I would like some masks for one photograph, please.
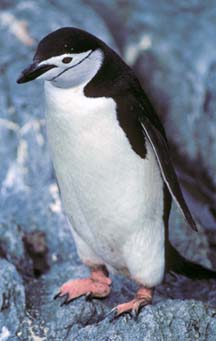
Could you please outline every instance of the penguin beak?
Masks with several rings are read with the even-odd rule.
[[[20,76],[17,80],[18,85],[19,84],[28,82],[33,80],[40,76],[44,73],[56,67],[55,65],[47,65],[45,64],[40,66],[37,62],[32,63],[30,66],[23,70]]]

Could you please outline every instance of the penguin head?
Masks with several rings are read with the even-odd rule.
[[[103,62],[104,56],[103,50],[106,49],[106,45],[99,39],[85,31],[75,28],[68,28],[59,29],[51,33],[41,40],[37,48],[32,64],[23,71],[17,81],[19,84],[31,81],[35,79],[42,79],[51,82],[58,87],[66,88],[78,86],[89,82],[96,74]]]

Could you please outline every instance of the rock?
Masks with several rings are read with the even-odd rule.
[[[20,276],[17,272],[14,266],[3,259],[0,259],[0,279],[1,277],[0,286],[0,340],[5,341],[14,336],[15,336],[19,326],[20,326],[21,322],[25,315],[25,291],[24,286],[22,280]]]
[[[45,233],[43,232],[34,231],[34,232],[26,234],[23,239],[26,249],[33,262],[33,268],[34,274],[37,278],[38,277],[43,273],[47,271],[48,271],[49,267],[47,260],[48,247],[47,246],[45,238]]]
[[[31,61],[38,40],[49,32],[63,26],[75,26],[86,29],[100,37],[115,49],[120,51],[138,72],[167,127],[169,138],[177,147],[178,153],[195,162],[199,158],[202,169],[210,169],[209,174],[213,179],[215,159],[210,157],[214,151],[213,123],[214,119],[214,73],[213,24],[214,18],[213,3],[209,2],[208,8],[198,1],[180,2],[137,2],[76,0],[72,2],[54,0],[47,2],[41,0],[23,1],[4,1],[0,3],[0,159],[0,257],[5,258],[0,260],[1,281],[0,286],[0,306],[4,308],[0,313],[0,340],[129,340],[133,339],[142,340],[168,340],[215,339],[216,303],[214,294],[216,287],[214,281],[191,281],[182,277],[174,278],[167,276],[165,283],[155,290],[154,305],[143,310],[136,322],[126,316],[110,323],[106,316],[116,304],[132,298],[136,285],[127,279],[114,276],[113,289],[109,298],[87,302],[82,298],[60,308],[61,299],[52,300],[59,287],[67,279],[87,276],[88,271],[78,258],[68,223],[63,213],[46,140],[46,131],[43,110],[43,90],[40,82],[32,82],[30,86],[17,86],[16,80],[21,70]],[[213,229],[215,221],[213,215],[215,207],[211,187],[206,188],[204,178],[199,178],[200,188],[194,195],[197,182],[192,178],[190,167],[185,170],[179,167],[181,178],[187,189],[185,193],[199,220],[202,232],[198,235],[190,231],[176,209],[171,216],[171,240],[187,257],[210,267],[215,255],[210,249],[206,233],[202,226]],[[195,145],[190,136],[197,135],[200,145]],[[211,118],[211,122],[205,120],[203,109]],[[206,128],[206,134],[202,134],[202,123]],[[169,30],[168,20],[175,29]],[[195,22],[198,17],[202,30]],[[210,150],[206,147],[209,139]],[[181,19],[182,15],[186,24]]]
[[[60,306],[65,298],[52,299],[58,290],[59,286],[70,278],[81,278],[87,276],[88,272],[83,264],[74,266],[71,262],[64,262],[53,265],[50,271],[28,285],[27,290],[27,300],[28,314],[20,327],[21,329],[18,333],[24,339],[29,339],[31,335],[52,340],[64,339],[69,340],[103,340],[101,339],[112,340],[118,336],[117,340],[150,340],[154,339],[177,340],[190,340],[199,335],[201,341],[205,335],[209,336],[209,340],[214,340],[216,321],[216,309],[209,306],[209,301],[214,308],[216,301],[214,293],[216,288],[216,283],[213,281],[195,281],[191,290],[192,281],[182,277],[178,279],[167,276],[165,283],[156,289],[154,299],[154,305],[144,308],[136,321],[131,320],[130,316],[125,316],[111,322],[109,321],[111,309],[119,303],[132,298],[136,288],[132,281],[117,276],[113,277],[113,288],[110,297],[103,300],[99,300],[95,299],[87,303],[84,298],[76,300],[67,305]],[[184,301],[185,297],[189,300]]]
[[[198,303],[192,300],[187,302],[177,300],[175,301],[168,300],[153,307],[147,307],[139,316],[136,322],[127,317],[118,320],[113,323],[109,323],[106,319],[96,325],[87,326],[81,329],[75,334],[69,334],[68,339],[73,340],[93,340],[97,341],[102,340],[126,340],[149,341],[153,340],[157,341],[164,340],[170,341],[203,340],[211,340],[213,341],[216,335],[216,322],[215,315],[216,311],[207,307],[201,302]]]

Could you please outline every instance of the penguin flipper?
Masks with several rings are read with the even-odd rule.
[[[176,174],[171,161],[169,149],[166,139],[161,133],[155,126],[155,125],[151,123],[148,117],[142,114],[139,118],[142,129],[145,136],[151,144],[159,165],[163,179],[166,184],[168,189],[174,200],[182,212],[186,220],[189,224],[193,230],[197,231],[197,227],[195,222],[191,214],[183,196]]]

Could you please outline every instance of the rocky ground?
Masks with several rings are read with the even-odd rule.
[[[165,283],[156,289],[153,305],[143,309],[136,321],[124,316],[110,323],[108,313],[116,304],[132,297],[135,290],[134,284],[123,278],[115,277],[111,296],[101,301],[87,302],[82,298],[69,305],[60,307],[60,302],[52,299],[59,285],[70,278],[84,277],[88,271],[79,261],[66,219],[63,214],[48,151],[43,110],[43,91],[41,82],[34,82],[29,85],[17,86],[16,80],[21,70],[30,62],[37,43],[44,35],[61,26],[74,26],[86,29],[98,35],[119,52],[137,73],[165,125],[170,143],[173,158],[187,199],[200,227],[200,233],[191,232],[175,208],[172,213],[170,228],[172,241],[184,255],[211,268],[216,268],[216,136],[215,132],[216,116],[216,50],[215,46],[216,20],[216,3],[210,0],[204,2],[199,0],[168,1],[76,0],[70,2],[66,0],[18,0],[1,0],[0,8],[0,199],[0,341],[28,340],[32,341],[55,340],[183,340],[216,340],[216,285],[214,281],[194,281],[181,277],[175,278],[167,275]]]

